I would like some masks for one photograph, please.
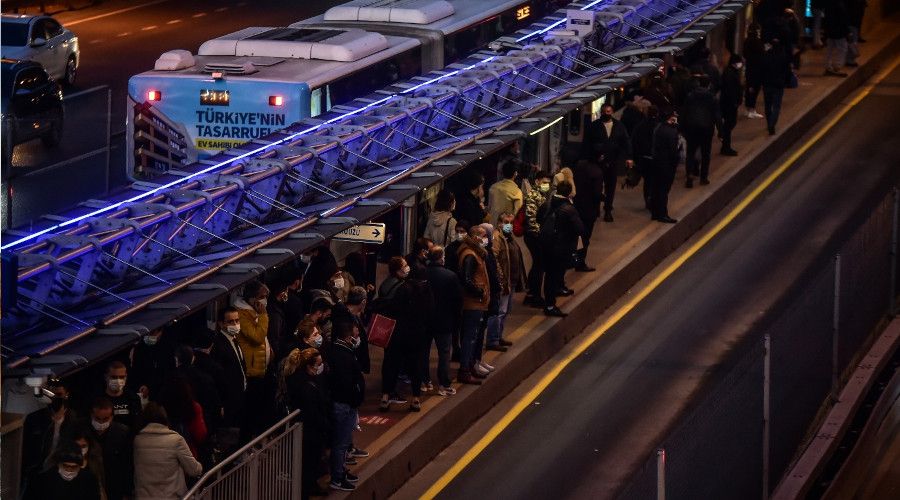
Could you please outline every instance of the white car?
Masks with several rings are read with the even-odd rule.
[[[65,85],[72,85],[75,80],[80,59],[78,40],[77,36],[51,17],[47,16],[36,16],[3,14],[0,35],[2,39],[2,58],[37,61],[45,68],[52,78]]]

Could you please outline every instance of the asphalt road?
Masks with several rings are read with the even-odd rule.
[[[712,348],[734,340],[738,332],[746,330],[759,313],[758,306],[783,287],[783,275],[818,249],[871,191],[887,191],[900,172],[900,135],[895,118],[900,112],[900,70],[896,69],[749,208],[577,359],[516,419],[442,491],[439,498],[605,498],[615,492],[614,478],[641,464],[622,464],[622,451],[637,446],[643,423],[668,410],[666,401],[688,397],[677,384],[681,381],[702,378],[720,361],[705,354]],[[648,457],[653,447],[647,444],[641,454]]]

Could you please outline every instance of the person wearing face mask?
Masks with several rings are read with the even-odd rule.
[[[468,236],[463,240],[458,256],[461,279],[464,291],[463,300],[463,309],[460,330],[460,366],[457,379],[460,383],[477,385],[481,384],[481,380],[474,376],[476,343],[481,325],[488,310],[491,292],[486,260],[488,252],[485,248],[487,241],[486,231],[480,224],[470,228]]]
[[[217,368],[222,372],[218,380],[220,396],[223,408],[222,419],[222,427],[233,428],[240,426],[243,419],[243,413],[247,383],[244,366],[244,358],[237,339],[241,329],[239,310],[230,307],[224,309],[220,312],[217,324],[218,331],[212,334],[212,345],[209,358],[217,364],[212,368]]]
[[[328,290],[331,294],[331,297],[335,304],[340,303],[344,303],[351,288],[356,284],[354,279],[348,272],[339,270],[331,277],[328,283]]]
[[[334,340],[329,356],[332,365],[327,379],[332,399],[331,418],[332,422],[330,468],[331,476],[330,487],[336,490],[351,491],[355,489],[353,483],[358,481],[358,477],[348,471],[345,464],[352,441],[352,433],[358,423],[358,409],[362,402],[365,394],[365,381],[354,352],[360,346],[359,333],[351,322],[341,321],[334,325]]]
[[[312,496],[324,496],[328,493],[318,485],[320,467],[332,430],[331,416],[333,405],[328,388],[328,381],[324,374],[325,364],[319,350],[314,348],[291,351],[291,357],[296,359],[296,366],[286,378],[286,389],[290,407],[301,411],[300,416],[303,423],[302,448],[303,457],[302,470],[301,498],[306,499]]]
[[[513,235],[513,229],[512,225],[513,217],[510,213],[504,213],[499,216],[497,228],[494,232],[492,249],[498,265],[498,275],[500,279],[500,295],[497,313],[487,317],[487,328],[486,349],[491,350],[505,352],[512,343],[503,338],[505,320],[512,309],[513,294],[522,291],[525,285],[524,263],[521,250]]]
[[[162,329],[157,329],[144,336],[141,341],[132,348],[130,355],[129,386],[136,388],[143,406],[151,399],[155,399],[159,396],[164,374],[169,372],[173,369],[174,347]]]
[[[92,441],[92,437],[89,429],[82,425],[79,425],[66,435],[64,446],[70,446],[70,443],[74,443],[80,449],[83,459],[81,470],[87,469],[97,478],[99,491],[101,500],[107,500],[106,494],[104,469],[102,453],[97,444]]]
[[[681,109],[681,127],[687,144],[686,157],[686,167],[687,175],[685,187],[693,188],[693,177],[699,176],[701,185],[709,184],[710,156],[714,129],[722,127],[721,123],[720,106],[715,95],[710,89],[710,81],[706,75],[700,75],[695,77],[698,86],[690,93]],[[700,161],[695,158],[699,149]]]
[[[54,454],[52,467],[37,475],[34,481],[29,484],[24,493],[23,500],[101,500],[97,477],[88,469],[82,469],[83,458],[80,449],[73,443],[68,443],[65,447],[60,449]]]
[[[246,402],[248,409],[253,407],[254,411],[245,412],[246,423],[241,427],[245,438],[259,434],[267,428],[270,418],[268,410],[271,405],[271,399],[274,388],[274,381],[266,376],[273,355],[268,339],[268,327],[269,319],[267,308],[269,293],[268,287],[260,281],[254,280],[245,284],[242,295],[234,301],[234,307],[238,310],[240,317],[240,332],[237,337],[244,358],[247,380]]]
[[[613,117],[614,107],[606,103],[601,109],[601,115],[599,120],[592,123],[589,131],[593,147],[593,157],[602,170],[602,196],[604,207],[604,221],[609,222],[613,221],[614,202],[618,173],[620,169],[633,167],[630,137],[624,125]],[[586,189],[596,189],[591,186],[584,186],[576,178],[576,183],[579,189],[577,194]]]
[[[652,220],[670,224],[678,221],[669,216],[667,207],[669,192],[675,177],[676,169],[680,159],[679,149],[678,122],[678,114],[674,111],[668,111],[664,122],[655,128],[653,139],[653,152],[650,168],[653,190],[651,194],[651,214]]]
[[[445,247],[453,241],[456,235],[455,230],[457,220],[453,217],[452,213],[455,208],[455,197],[451,191],[444,189],[437,193],[434,208],[430,215],[424,232],[423,237],[432,240],[436,245],[440,245]]]
[[[105,384],[103,395],[111,401],[113,406],[113,416],[114,420],[125,425],[130,429],[134,429],[137,417],[141,410],[142,406],[140,398],[137,393],[126,389],[128,377],[128,370],[124,363],[120,361],[113,361],[107,367],[104,378]]]
[[[92,404],[89,421],[91,428],[90,432],[91,440],[97,445],[102,456],[105,495],[108,500],[119,500],[131,496],[133,488],[133,463],[131,430],[124,425],[113,420],[113,405],[106,397],[98,397]]]
[[[538,214],[551,195],[551,174],[545,170],[536,174],[533,187],[525,197],[525,228],[524,241],[530,253],[532,264],[527,276],[526,288],[527,292],[523,303],[528,306],[543,307],[543,302],[541,289],[543,278],[543,261],[539,236],[540,232],[540,221]]]
[[[75,411],[71,408],[68,389],[61,380],[52,379],[46,384],[47,389],[54,393],[47,406],[28,415],[25,419],[23,426],[22,465],[22,479],[27,482],[31,480],[41,471],[49,466],[61,438],[78,426],[79,419]]]
[[[444,267],[445,261],[444,249],[439,245],[435,245],[429,254],[429,262],[426,272],[426,277],[433,294],[434,302],[434,313],[429,319],[428,329],[431,333],[438,352],[437,375],[437,380],[439,384],[438,393],[443,396],[449,396],[457,393],[451,385],[450,366],[452,347],[453,332],[459,330],[459,320],[462,309],[462,289],[457,274]],[[423,359],[423,365],[428,371],[431,360]],[[427,349],[425,355],[429,354]]]
[[[458,252],[463,239],[467,236],[470,225],[468,221],[464,220],[456,221],[452,240],[444,249],[446,263],[445,267],[455,273],[458,273]]]
[[[564,181],[558,184],[556,192],[540,216],[542,221],[540,237],[542,248],[545,269],[544,286],[544,297],[545,301],[544,314],[548,316],[563,317],[567,315],[556,306],[556,297],[564,293],[565,272],[573,265],[572,257],[577,246],[578,238],[585,232],[580,217],[570,199],[572,192],[572,185]]]
[[[433,241],[425,237],[421,237],[416,239],[413,243],[411,252],[404,258],[410,269],[407,277],[415,279],[424,279],[424,274],[427,263],[426,257],[429,251],[434,245]]]
[[[660,122],[659,109],[656,105],[651,105],[646,108],[644,117],[635,127],[632,132],[632,138],[633,152],[635,160],[635,167],[643,179],[643,195],[646,209],[650,210],[652,187],[654,180],[652,176],[652,157],[653,135],[657,126]]]
[[[730,59],[729,64],[722,74],[722,81],[719,99],[722,118],[722,126],[719,133],[722,143],[720,154],[727,156],[735,156],[739,153],[732,148],[732,132],[736,124],[738,109],[741,103],[743,88],[741,82],[741,73],[744,62],[743,57],[737,54],[733,54]]]

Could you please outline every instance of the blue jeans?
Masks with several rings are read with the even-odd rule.
[[[485,313],[480,310],[463,310],[460,340],[461,345],[460,354],[460,369],[467,370],[471,369],[474,363],[476,344],[482,319]]]
[[[356,408],[351,408],[348,404],[336,402],[333,405],[333,422],[332,443],[330,460],[331,468],[331,481],[337,483],[345,480],[345,465],[346,455],[350,447],[352,440],[352,433],[357,424],[358,417]]]
[[[768,128],[774,130],[779,117],[784,93],[784,88],[780,88],[771,86],[763,86],[763,93],[765,109],[765,116]]]
[[[500,298],[498,314],[490,316],[487,321],[487,335],[486,346],[497,346],[504,332],[505,320],[511,310],[513,295],[509,294]]]

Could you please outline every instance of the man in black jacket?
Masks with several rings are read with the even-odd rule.
[[[614,107],[609,104],[602,106],[600,119],[592,123],[590,128],[594,157],[603,171],[604,222],[613,222],[613,208],[618,170],[623,166],[629,168],[633,166],[631,155],[631,145],[629,135],[624,125],[613,117]],[[576,185],[580,187],[577,192],[579,196],[582,192],[582,185],[576,180]],[[587,239],[591,238],[588,233]]]
[[[679,160],[679,144],[677,127],[678,119],[677,113],[669,111],[664,122],[655,127],[653,138],[653,152],[649,167],[650,177],[653,179],[651,183],[653,191],[650,196],[651,216],[653,220],[665,223],[673,223],[678,222],[669,216],[667,210],[668,195],[672,185]]]
[[[360,344],[358,329],[349,321],[340,321],[333,325],[332,335],[334,340],[329,358],[330,366],[329,380],[333,404],[332,419],[333,425],[331,455],[331,488],[343,491],[352,491],[356,488],[352,483],[358,481],[357,477],[345,469],[345,462],[352,439],[352,433],[358,422],[358,408],[362,402],[365,392],[365,381],[354,351]]]
[[[566,270],[571,267],[572,256],[577,247],[578,238],[585,232],[581,219],[569,198],[572,192],[572,185],[567,181],[562,181],[557,185],[557,189],[550,201],[548,213],[544,216],[541,228],[541,241],[545,267],[544,293],[546,305],[544,311],[545,315],[561,317],[567,316],[556,305],[556,298],[562,289]]]
[[[697,77],[697,87],[688,96],[681,111],[682,130],[687,144],[686,159],[686,168],[687,172],[686,187],[693,188],[693,176],[699,175],[701,184],[708,184],[711,148],[714,128],[720,124],[719,105],[715,96],[709,89],[709,80],[705,75]],[[696,156],[698,148],[700,153],[700,162],[698,167]]]
[[[224,411],[222,425],[226,427],[237,427],[241,425],[244,408],[244,400],[247,382],[245,372],[243,355],[237,341],[237,336],[240,331],[240,323],[239,314],[236,309],[229,307],[221,311],[217,332],[213,333],[213,346],[210,354],[212,358],[222,368],[223,378],[219,387],[220,391],[220,396]]]
[[[774,135],[776,131],[776,125],[779,117],[785,88],[792,76],[790,59],[784,47],[778,39],[774,39],[765,44],[765,50],[761,62],[761,79],[765,110],[765,116],[769,135]]]
[[[458,221],[464,220],[468,222],[472,225],[477,225],[483,222],[487,214],[484,205],[484,178],[479,172],[471,172],[466,180],[465,191],[457,194],[456,201],[456,208],[453,212],[453,217]]]
[[[222,406],[220,396],[214,380],[211,376],[195,366],[195,355],[193,349],[186,345],[179,345],[175,350],[175,377],[179,376],[187,380],[193,392],[194,397],[203,409],[204,419],[209,433],[213,434],[219,425],[222,413]],[[175,378],[170,375],[170,379]]]
[[[93,402],[90,413],[91,437],[101,450],[103,458],[104,476],[107,500],[119,500],[132,495],[134,485],[133,481],[134,477],[132,434],[127,426],[113,419],[113,404],[108,398],[101,396]]]
[[[437,378],[439,385],[439,395],[454,395],[456,390],[452,388],[449,367],[451,351],[452,332],[459,329],[459,320],[462,310],[462,289],[457,275],[444,267],[445,258],[443,246],[435,245],[428,254],[428,264],[425,275],[433,294],[434,300],[434,313],[430,319],[430,327],[438,353]],[[428,369],[429,363],[426,358],[424,366]]]
[[[741,71],[744,63],[742,56],[734,53],[730,58],[728,67],[724,71],[722,75],[722,83],[719,100],[722,118],[722,126],[719,133],[723,143],[719,154],[736,157],[737,153],[732,147],[732,131],[736,125],[738,109],[741,103],[742,97]]]

